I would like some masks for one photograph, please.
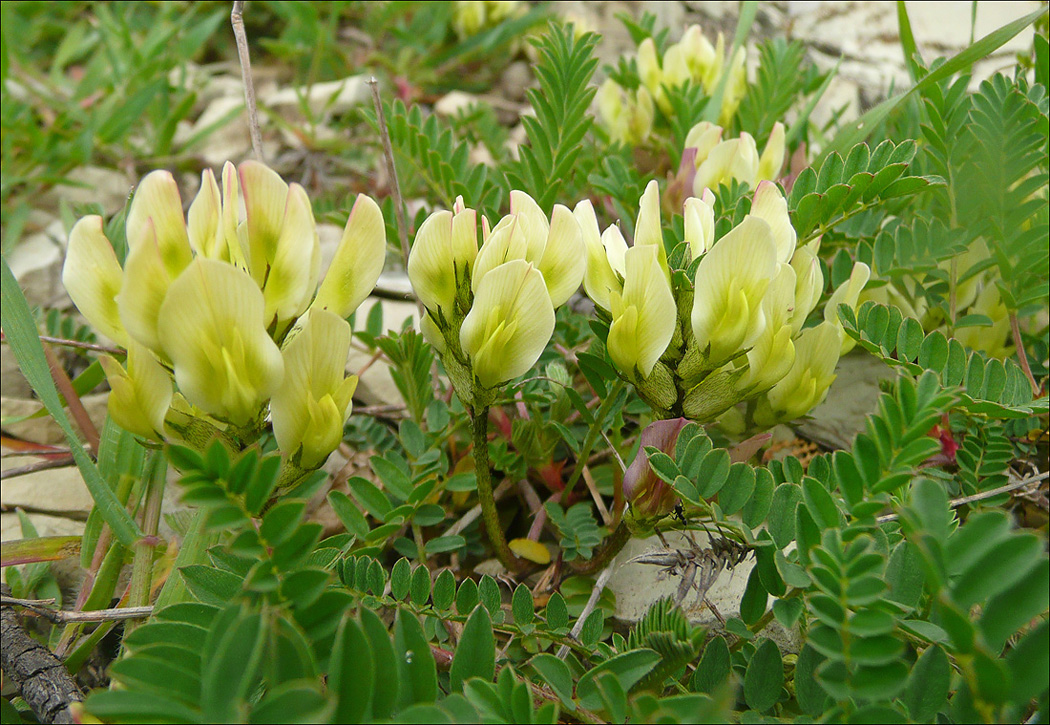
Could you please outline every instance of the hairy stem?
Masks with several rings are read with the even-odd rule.
[[[492,488],[490,464],[487,445],[488,423],[488,406],[473,411],[472,420],[473,442],[473,452],[479,499],[486,530],[500,562],[510,571],[523,569],[524,563],[515,556],[508,545],[501,527]]]
[[[135,544],[129,593],[129,606],[139,608],[147,606],[149,602],[153,576],[154,554],[158,541],[157,535],[167,470],[166,460],[162,452],[152,452],[147,468],[147,487],[142,525],[145,536]]]

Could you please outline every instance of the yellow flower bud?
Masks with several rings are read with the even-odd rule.
[[[738,109],[741,102],[746,94],[747,88],[746,48],[741,45],[732,59],[729,71],[729,77],[723,97],[719,119],[722,124],[728,125]]]
[[[104,355],[99,358],[111,388],[108,404],[109,414],[118,425],[135,435],[154,440],[164,440],[164,419],[173,398],[172,382],[168,373],[145,347],[132,340],[128,346],[127,371],[110,355]]]
[[[714,213],[713,209],[714,197],[710,190],[705,189],[702,198],[690,197],[684,201],[684,240],[690,247],[691,258],[695,260],[707,251],[714,242]]]
[[[555,323],[554,310],[543,276],[531,263],[515,258],[486,273],[479,283],[471,309],[463,321],[460,333],[460,345],[470,362],[475,378],[486,388],[493,388],[526,372],[536,361],[550,339]]]
[[[623,292],[624,256],[627,250],[626,243],[616,227],[609,227],[605,236],[601,234],[593,207],[588,199],[578,203],[573,212],[580,225],[587,252],[587,266],[583,282],[585,291],[592,301],[601,308],[609,311],[610,305],[609,299],[611,291]]]
[[[289,335],[281,350],[285,372],[284,380],[273,395],[270,406],[275,438],[283,454],[304,469],[313,469],[321,465],[342,439],[344,425],[351,411],[351,399],[357,384],[357,376],[343,377],[350,343],[351,331],[345,320],[324,309],[311,309]]]
[[[721,138],[724,131],[722,127],[703,120],[691,128],[684,143],[685,148],[696,148],[696,162],[698,166],[708,157],[713,149],[721,142]]]
[[[100,216],[89,216],[79,220],[70,233],[66,259],[63,267],[62,281],[73,302],[88,321],[103,334],[124,347],[128,344],[128,336],[120,319],[117,298],[122,285],[123,272],[111,244],[104,234],[103,221]]]
[[[282,382],[284,367],[280,351],[267,333],[264,321],[265,302],[262,293],[249,276],[233,266],[214,260],[198,258],[171,284],[158,315],[163,351],[172,362],[176,381],[180,390],[189,402],[215,417],[239,426],[247,425],[257,419],[263,406]]]
[[[304,189],[297,184],[288,185],[273,171],[259,162],[247,161],[239,167],[240,183],[245,205],[246,225],[250,249],[249,264],[252,276],[263,291],[265,302],[265,318],[268,326],[275,323],[279,326],[304,312],[316,289],[320,260],[320,248],[310,203]]]
[[[782,122],[776,122],[773,127],[770,136],[760,157],[758,175],[758,180],[774,180],[778,178],[783,164],[785,152],[785,128]]]
[[[446,211],[439,211],[429,216],[419,228],[409,257],[408,274],[414,290],[425,307],[436,314],[440,311],[447,321],[452,319],[458,291],[469,284],[470,268],[478,253],[476,237],[476,211],[464,208],[456,214]]]
[[[638,73],[642,83],[658,101],[663,94],[662,86],[663,82],[663,74],[657,54],[657,50],[653,39],[649,37],[642,41],[637,50],[637,65]]]
[[[754,139],[746,131],[739,138],[722,141],[713,147],[707,157],[702,157],[698,154],[696,158],[697,170],[694,179],[694,194],[699,195],[706,188],[716,189],[721,185],[729,183],[733,179],[754,187],[757,179],[759,163],[759,157]]]
[[[181,200],[175,180],[168,171],[154,171],[144,177],[137,190],[128,213],[126,232],[129,249],[125,262],[123,283],[117,299],[121,321],[129,336],[153,350],[159,350],[161,346],[158,332],[158,314],[170,284],[186,267],[192,259]]]
[[[587,261],[579,223],[569,209],[561,205],[556,205],[550,223],[536,203],[529,195],[519,191],[512,191],[510,195],[511,214],[501,220],[483,244],[474,263],[471,282],[476,295],[482,279],[488,272],[509,260],[520,259],[537,266],[548,289],[552,304],[557,307],[565,303],[578,288],[584,276]]]
[[[769,389],[786,375],[794,362],[795,352],[792,340],[794,333],[790,323],[795,298],[796,278],[794,269],[786,264],[778,264],[778,272],[770,284],[762,302],[766,323],[765,329],[747,354],[748,376],[744,382],[750,394]]]
[[[795,270],[796,280],[794,307],[791,316],[791,324],[794,336],[800,332],[805,321],[816,305],[823,293],[824,281],[816,251],[812,243],[796,250],[791,260],[791,266]]]
[[[670,274],[668,266],[661,225],[659,186],[656,180],[651,180],[647,185],[643,194],[639,201],[639,211],[636,223],[634,242],[635,246],[652,246],[656,248],[660,267],[670,285]]]

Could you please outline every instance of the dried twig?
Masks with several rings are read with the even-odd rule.
[[[404,265],[407,270],[409,254],[409,246],[403,199],[401,191],[384,111],[379,93],[377,79],[373,76],[367,82],[371,89],[378,128],[384,151],[384,156],[391,182],[394,197],[395,211],[399,235],[400,245]],[[418,303],[420,308],[420,316],[422,320],[422,303]]]
[[[992,489],[968,496],[958,498],[950,500],[950,507],[955,508],[978,501],[983,500],[1023,488],[1050,478],[1050,472],[1045,472],[1038,475],[1029,477]],[[876,521],[880,523],[897,520],[900,515],[895,513],[877,517]]]
[[[249,125],[249,130],[254,154],[259,161],[264,161],[261,135],[256,104],[255,92],[251,70],[248,43],[244,27],[243,16],[244,0],[235,0],[231,14],[231,22],[236,42],[244,86]]]
[[[611,564],[602,571],[597,580],[590,596],[576,623],[570,633],[570,637],[574,639],[578,639],[586,620],[596,607],[601,594],[613,572],[615,564]],[[563,644],[556,655],[563,660],[569,651],[569,646]]]
[[[1011,312],[1009,317],[1012,335],[1021,369],[1029,382],[1034,397],[1039,398],[1041,391],[1040,386],[1034,377],[1030,367],[1021,332],[1018,319],[1016,312]]]
[[[62,395],[76,424],[88,443],[92,456],[97,458],[100,441],[99,433],[74,388],[72,382],[59,362],[54,352],[48,344],[43,344],[44,353],[53,379],[59,391]]]
[[[38,336],[42,342],[61,346],[88,350],[105,353],[118,356],[122,356],[126,355],[126,350],[118,347],[108,346],[74,340],[65,338],[61,338],[44,335]],[[7,342],[6,336],[0,333],[0,342]]]
[[[20,467],[7,469],[0,474],[0,480],[4,480],[44,470],[72,466],[75,462],[71,454],[63,457],[54,459],[37,461]]]
[[[21,606],[56,624],[113,621],[147,618],[153,613],[153,606],[128,607],[86,611],[69,611],[52,609],[45,605],[54,603],[55,599],[35,600],[20,599],[6,596],[0,596],[0,604],[10,606]]]

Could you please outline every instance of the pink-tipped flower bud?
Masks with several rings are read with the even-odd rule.
[[[674,490],[654,472],[645,451],[646,447],[654,447],[673,457],[678,438],[682,430],[690,421],[684,418],[655,421],[641,432],[639,452],[624,474],[623,489],[625,498],[630,504],[632,518],[640,523],[646,519],[662,517],[670,513],[677,502],[677,496]]]

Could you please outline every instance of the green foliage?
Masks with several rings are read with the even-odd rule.
[[[898,309],[869,301],[860,306],[855,315],[847,306],[839,307],[844,329],[858,344],[890,365],[901,367],[915,376],[928,369],[939,375],[944,386],[964,388],[962,396],[966,408],[971,412],[1002,418],[1023,417],[1046,411],[1046,399],[1032,400],[1031,389],[1018,365],[1011,360],[1003,362],[966,349],[962,344],[936,331],[924,335],[921,324],[916,319],[904,317]]]
[[[545,507],[548,516],[561,535],[560,545],[564,553],[565,559],[570,561],[579,557],[590,558],[592,551],[601,541],[598,528],[589,504],[583,503],[575,504],[565,511],[556,502],[548,502]]]
[[[852,147],[844,159],[836,153],[828,155],[818,170],[807,168],[795,180],[789,198],[793,226],[798,234],[799,243],[803,244],[863,211],[888,200],[917,194],[942,181],[936,177],[908,175],[909,164],[915,154],[916,146],[912,141],[896,145],[887,140],[882,142],[872,151],[864,142]]]
[[[959,226],[987,239],[1001,278],[999,286],[1005,304],[1011,310],[1031,310],[1043,305],[1050,294],[1050,260],[1046,240],[1050,232],[1047,209],[1048,103],[1045,86],[1028,86],[1023,77],[1013,83],[1000,74],[982,85],[969,100],[964,132],[950,139],[950,161],[958,161],[952,165],[953,197]]]
[[[498,170],[485,165],[470,163],[470,149],[467,142],[455,139],[451,129],[443,126],[434,114],[424,117],[422,109],[418,105],[407,109],[401,101],[397,101],[385,110],[391,142],[403,172],[399,176],[420,185],[420,190],[438,197],[444,207],[451,208],[457,197],[462,196],[466,204],[482,213],[494,214],[499,211],[504,195],[505,182]]]
[[[784,119],[788,111],[797,103],[799,96],[814,92],[824,80],[811,63],[804,66],[805,46],[800,42],[777,38],[762,43],[758,46],[759,58],[756,80],[750,84],[737,112],[737,116],[740,129],[749,132],[762,143],[767,139],[775,123]]]
[[[596,90],[588,85],[598,63],[592,53],[598,37],[590,33],[576,40],[571,29],[554,27],[535,45],[541,59],[534,67],[540,88],[528,90],[528,98],[536,115],[521,118],[529,142],[519,149],[520,161],[510,166],[507,176],[513,187],[528,192],[544,210],[552,208],[556,200],[565,197],[567,191],[576,188],[576,179],[586,178],[580,163],[584,139],[593,122],[588,110]]]

